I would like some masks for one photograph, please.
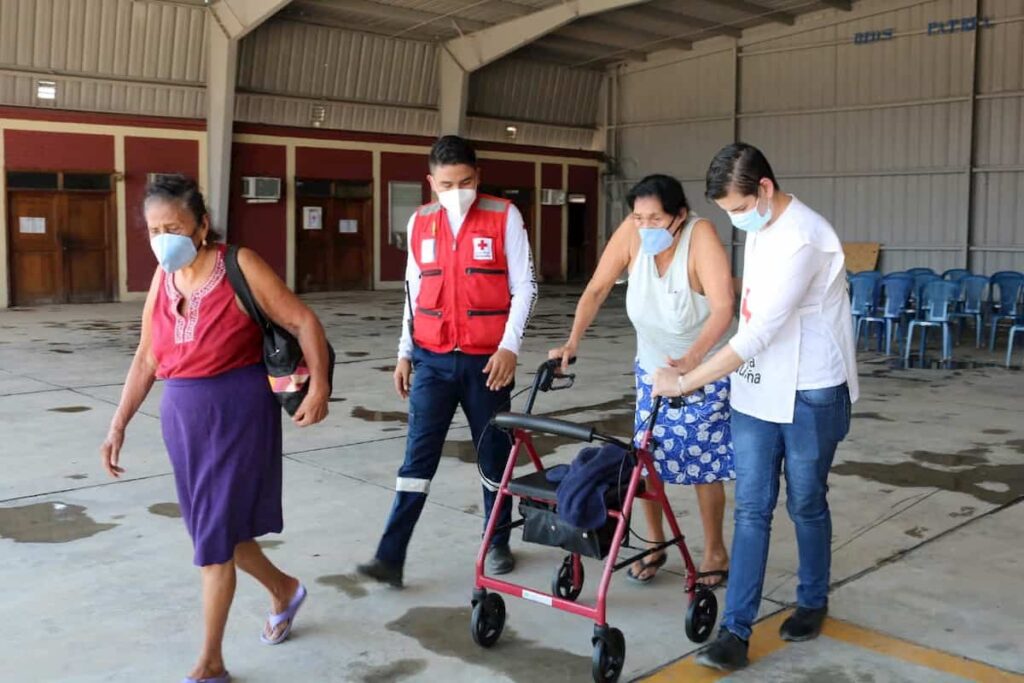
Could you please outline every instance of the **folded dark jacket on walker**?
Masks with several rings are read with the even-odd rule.
[[[598,447],[585,447],[568,467],[553,468],[548,477],[550,481],[558,481],[557,496],[557,510],[559,518],[572,525],[584,529],[597,529],[606,523],[607,517],[606,493],[610,487],[619,487],[621,483],[627,482],[632,473],[627,452],[619,446],[608,444]]]

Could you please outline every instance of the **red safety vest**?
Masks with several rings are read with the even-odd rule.
[[[421,279],[413,321],[413,339],[418,346],[436,353],[446,353],[457,350],[467,354],[491,355],[498,349],[508,319],[511,300],[504,241],[509,201],[480,194],[470,209],[456,237],[452,235],[446,212],[439,203],[424,205],[417,210],[410,241],[411,253],[420,267]]]

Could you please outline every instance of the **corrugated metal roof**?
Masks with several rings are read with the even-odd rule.
[[[244,39],[240,48],[238,86],[241,90],[373,103],[387,103],[400,105],[433,106],[437,100],[437,49],[430,44],[289,21],[273,21],[265,24]]]
[[[598,121],[601,88],[605,75],[590,70],[574,69],[524,60],[504,59],[487,66],[470,76],[468,113],[478,115],[577,126],[595,126]]]
[[[206,65],[206,10],[173,4],[138,2],[130,0],[3,0],[0,4],[0,68],[17,68],[170,82],[199,83],[204,81]]]

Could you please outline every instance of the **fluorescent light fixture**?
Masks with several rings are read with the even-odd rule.
[[[41,100],[55,100],[57,92],[57,85],[55,81],[45,80],[39,80],[37,83],[37,98]]]
[[[506,134],[509,140],[515,140],[518,134],[518,130],[517,126],[513,125],[506,125],[505,130]]]

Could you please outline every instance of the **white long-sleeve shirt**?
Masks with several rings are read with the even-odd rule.
[[[537,285],[530,247],[522,216],[514,205],[510,205],[507,215],[504,244],[511,301],[509,316],[499,347],[518,355],[525,330],[529,322],[537,297]],[[420,268],[410,249],[408,257],[405,278],[408,288],[411,305],[415,307],[420,287]],[[410,306],[408,302],[403,307],[403,322],[398,354],[399,359],[412,358],[413,342],[409,329]],[[459,234],[464,219],[447,211],[448,222],[455,238]],[[407,224],[407,234],[411,237],[415,220],[415,213]]]
[[[774,339],[785,323],[799,309],[823,304],[829,280],[829,269],[833,256],[807,244],[796,250],[785,262],[773,264],[765,280],[761,281],[758,299],[752,308],[747,308],[746,292],[740,314],[749,319],[728,343],[744,361],[757,357]],[[802,390],[831,387],[845,382],[845,368],[842,355],[830,333],[826,317],[820,312],[800,316],[801,329],[797,389]],[[747,237],[752,241],[747,252],[747,264],[757,257],[758,247],[770,240],[784,239],[782,233],[794,221],[825,221],[795,199],[770,230]]]

